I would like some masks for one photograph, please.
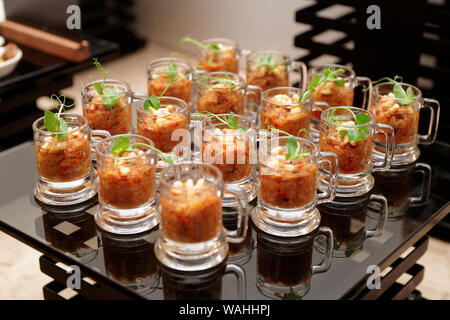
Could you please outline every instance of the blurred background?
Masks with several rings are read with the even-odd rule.
[[[88,43],[89,55],[78,60],[52,54],[37,43],[15,41],[23,52],[22,59],[11,73],[0,78],[0,150],[5,150],[32,138],[31,123],[53,104],[46,98],[54,93],[64,94],[76,103],[72,112],[80,112],[80,85],[101,76],[92,65],[92,57],[98,57],[111,72],[109,76],[129,82],[134,91],[146,92],[146,64],[153,60],[179,51],[187,60],[194,61],[194,46],[179,46],[179,40],[187,34],[199,40],[215,37],[235,39],[242,50],[275,49],[309,65],[325,63],[338,63],[351,65],[359,76],[367,76],[374,80],[386,76],[403,75],[405,82],[418,85],[426,97],[438,99],[441,104],[441,118],[438,136],[439,143],[449,144],[450,128],[449,93],[450,77],[450,0],[385,1],[379,0],[318,1],[300,0],[229,0],[225,1],[207,0],[58,0],[0,0],[0,32],[8,41],[13,35],[6,21],[18,23],[68,39],[70,44],[77,43],[82,49]],[[12,281],[5,287],[16,287],[13,274],[7,278],[2,274],[13,271],[12,260],[24,266],[38,254],[31,249],[23,247],[4,234],[0,234],[0,281]],[[433,259],[437,273],[447,272],[450,257],[448,245],[441,245]],[[381,10],[381,29],[369,29],[366,23],[371,14],[366,12],[368,5],[378,5]],[[72,4],[80,7],[81,29],[68,29],[66,21],[75,11],[67,11]],[[442,240],[449,240],[450,224],[448,217],[432,232]],[[450,298],[449,290],[434,294],[442,298]],[[11,251],[22,254],[24,260],[13,259]],[[18,250],[10,250],[16,244]],[[30,277],[36,277],[31,270]]]

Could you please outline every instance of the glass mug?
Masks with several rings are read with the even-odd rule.
[[[313,109],[311,100],[309,99],[302,103],[299,102],[300,97],[304,91],[300,89],[292,87],[279,87],[270,89],[264,91],[261,101],[260,124],[260,129],[267,129],[269,125],[277,129],[282,130],[292,135],[308,138],[310,131],[310,126],[311,110]]]
[[[289,87],[290,72],[296,71],[301,73],[301,80],[299,88],[306,89],[307,71],[307,67],[303,62],[293,61],[289,57],[278,51],[272,50],[260,50],[253,52],[246,52],[247,61],[246,64],[246,80],[247,84],[255,85],[265,90],[277,87]]]
[[[160,276],[159,265],[154,253],[154,245],[159,233],[157,226],[152,229],[138,234],[128,235],[113,234],[100,229],[101,241],[101,246],[103,249],[103,253],[105,270],[108,276],[130,289],[136,291],[140,294],[149,294],[155,290],[158,286],[160,281]]]
[[[361,195],[352,197],[336,197],[331,203],[321,204],[318,206],[321,216],[321,225],[329,227],[333,232],[334,237],[333,241],[334,245],[333,257],[341,258],[345,258],[349,257],[362,248],[365,240],[381,233],[387,220],[387,214],[388,206],[386,198],[380,195],[372,194],[372,190]],[[375,228],[369,229],[366,224],[367,209],[370,204],[378,204],[379,212],[376,217],[377,223]],[[314,245],[319,252],[324,252],[326,247],[324,241],[317,239]]]
[[[227,114],[231,112],[238,115],[247,115],[254,119],[258,119],[258,109],[247,103],[248,97],[253,96],[257,100],[261,96],[262,92],[261,88],[251,85],[246,85],[242,77],[236,73],[224,72],[212,72],[210,73],[197,73],[196,78],[195,91],[196,111],[200,113],[209,112],[216,114]],[[217,83],[213,80],[216,78],[221,79],[228,79],[232,82],[221,81]]]
[[[131,132],[132,128],[132,104],[133,94],[128,83],[122,81],[110,79],[105,79],[104,94],[100,95],[97,91],[94,85],[104,81],[100,80],[93,81],[82,88],[82,103],[83,115],[87,118],[90,128],[94,130],[103,130],[108,132],[112,135],[123,134],[127,134]],[[106,94],[109,90],[112,94]]]
[[[299,147],[299,151],[308,154],[295,160],[286,160],[286,150],[289,137],[285,136],[279,137],[273,136],[259,142],[260,149],[259,160],[258,204],[252,215],[253,221],[258,228],[268,233],[280,236],[296,236],[306,224],[308,224],[316,212],[316,204],[333,200],[336,191],[337,173],[334,169],[338,167],[338,161],[335,154],[328,152],[319,152],[316,146],[312,141],[301,138],[296,138]],[[318,171],[322,171],[329,179],[328,184],[323,186],[321,193],[317,194]],[[332,170],[324,171],[322,166],[327,162]]]
[[[240,50],[238,45],[236,41],[228,39],[222,38],[212,38],[201,41],[204,45],[212,44],[216,44],[219,48],[218,50],[210,49],[206,49],[198,48],[199,50],[197,57],[197,68],[201,70],[205,70],[207,72],[214,72],[221,71],[235,73],[239,73],[239,68]]]
[[[432,144],[435,140],[437,133],[439,122],[440,105],[438,101],[433,99],[423,98],[421,92],[417,87],[403,83],[400,84],[404,90],[410,90],[414,93],[410,104],[403,105],[404,101],[395,97],[393,91],[394,83],[381,83],[374,86],[371,97],[370,111],[374,116],[377,123],[389,125],[394,128],[395,142],[395,147],[394,164],[402,164],[411,163],[418,159],[420,152],[416,144]],[[420,111],[423,109],[429,109],[431,113],[428,128],[428,133],[421,136],[418,132]],[[374,138],[375,148],[374,155],[378,158],[382,157],[385,144],[385,137],[381,134],[377,134]]]
[[[156,206],[156,156],[153,150],[140,146],[134,147],[135,151],[123,153],[119,156],[111,154],[112,143],[116,137],[126,137],[130,140],[130,144],[137,143],[142,143],[153,145],[152,141],[142,136],[132,134],[115,136],[103,140],[96,146],[97,158],[97,172],[99,180],[98,186],[99,192],[99,207],[95,216],[97,224],[100,228],[112,233],[127,234],[142,232],[149,230],[159,223],[159,217]]]
[[[394,149],[394,143],[393,128],[387,125],[376,123],[372,114],[365,110],[354,107],[331,107],[322,112],[321,117],[319,145],[320,151],[331,152],[335,153],[339,160],[339,170],[338,193],[345,193],[349,192],[354,193],[356,186],[368,185],[368,179],[371,172],[382,171],[388,170],[392,162]],[[385,146],[385,156],[381,160],[374,163],[372,160],[373,142],[373,136],[379,133],[383,134],[388,142]],[[366,114],[371,120],[367,123],[359,125],[355,124],[353,116],[357,117],[361,114]],[[339,116],[339,120],[335,119]]]
[[[332,259],[333,245],[333,232],[328,228],[319,226],[320,216],[315,224],[302,235],[296,237],[288,238],[274,236],[257,230],[257,275],[256,284],[259,291],[264,295],[273,299],[281,299],[300,300],[309,291],[311,278],[315,274],[325,272],[330,268]],[[323,239],[328,245],[322,261],[319,265],[313,265],[313,248],[314,240],[318,238]]]
[[[354,103],[354,91],[355,87],[360,86],[364,87],[364,92],[362,104],[363,108],[366,108],[370,100],[370,94],[372,87],[372,82],[368,77],[356,76],[355,72],[352,69],[345,66],[334,64],[327,64],[316,67],[311,67],[308,72],[308,78],[310,82],[315,75],[320,75],[323,70],[327,68],[338,69],[344,69],[344,73],[339,73],[337,79],[328,82],[318,91],[314,91],[311,96],[312,102],[316,103],[317,107],[312,111],[311,127],[312,125],[311,136],[314,141],[318,141],[320,129],[321,112],[329,107],[348,106],[352,106]]]
[[[161,58],[153,61],[147,65],[147,77],[148,81],[147,85],[149,97],[150,95],[160,96],[165,91],[164,95],[168,97],[174,97],[182,100],[186,102],[188,111],[190,111],[190,107],[192,102],[193,70],[190,64],[179,58],[171,57],[164,58]],[[168,83],[170,78],[169,69],[171,65],[175,65],[176,78],[170,86],[166,89]]]
[[[222,300],[222,278],[226,275],[231,274],[235,276],[237,280],[236,297],[231,297],[240,300],[246,300],[246,280],[245,271],[239,266],[232,264],[226,264],[222,263],[207,270],[195,271],[188,272],[171,269],[161,264],[163,285],[164,299],[169,300]],[[223,297],[226,299],[230,299],[230,297]]]
[[[390,170],[385,172],[380,172],[374,173],[375,182],[374,191],[375,193],[384,195],[388,202],[388,219],[401,217],[406,212],[409,207],[419,206],[425,204],[428,200],[430,193],[432,169],[428,164],[415,162],[414,163],[400,166],[391,166]],[[420,184],[420,191],[418,195],[412,195],[413,183],[413,175],[418,172],[422,177]],[[368,207],[374,209],[373,205]]]
[[[225,189],[221,171],[213,165],[202,163],[180,163],[166,168],[160,174],[160,191],[159,200],[161,220],[160,222],[161,236],[156,244],[155,251],[160,262],[170,268],[179,270],[194,271],[210,268],[224,260],[228,253],[228,245],[226,241],[238,243],[244,241],[247,230],[247,223],[246,208],[247,204],[245,192],[238,187],[227,185]],[[233,231],[225,230],[222,223],[222,199],[225,193],[230,193],[236,197],[238,204],[238,218],[237,229]]]
[[[165,153],[172,153],[174,157],[173,159],[176,163],[190,160],[191,154],[190,134],[189,130],[190,120],[190,116],[187,103],[179,98],[164,96],[160,98],[160,106],[158,110],[149,107],[150,112],[146,112],[144,108],[144,103],[148,96],[136,95],[137,105],[136,109],[137,113],[137,134],[146,137],[152,141],[155,147]],[[159,185],[159,175],[162,169],[170,165],[159,155],[157,155],[156,175],[157,181],[157,185]]]
[[[213,164],[222,172],[223,180],[226,186],[240,187],[247,194],[247,202],[252,201],[256,196],[256,189],[257,185],[256,176],[256,131],[253,122],[250,118],[244,116],[234,115],[239,128],[246,127],[245,131],[238,129],[232,129],[221,121],[214,117],[205,118],[202,123],[203,135],[202,133],[203,140],[201,154],[202,162]],[[233,195],[223,195],[222,204],[225,207],[236,207],[238,203]],[[230,114],[225,114],[217,116],[229,118]]]
[[[38,179],[34,192],[35,198],[44,205],[57,206],[70,206],[84,202],[92,198],[97,192],[97,186],[95,182],[96,176],[95,172],[92,167],[90,136],[90,132],[87,119],[83,116],[74,114],[62,113],[59,117],[67,122],[68,128],[66,131],[57,133],[50,132],[45,128],[44,121],[44,117],[37,119],[33,124],[33,130]]]

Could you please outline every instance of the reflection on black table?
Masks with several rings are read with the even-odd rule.
[[[159,283],[159,271],[158,262],[154,253],[154,244],[159,235],[159,231],[157,227],[149,231],[133,235],[122,235],[109,233],[98,228],[102,241],[104,260],[104,264],[107,275],[125,286],[142,294],[148,294],[155,290]]]

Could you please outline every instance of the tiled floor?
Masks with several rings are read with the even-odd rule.
[[[0,231],[0,299],[42,299],[42,288],[46,283],[50,282],[50,278],[39,272],[38,259],[41,254],[34,250],[5,234]],[[450,244],[431,238],[428,251],[419,263],[425,266],[425,278],[419,288],[425,298],[432,299],[450,299]],[[105,68],[111,70],[109,76],[128,82],[136,92],[146,92],[146,74],[145,67],[147,63],[159,57],[168,56],[173,50],[153,43],[135,53],[105,64]],[[80,83],[78,78],[85,83],[101,76],[94,67],[78,74],[74,81],[74,86],[63,91],[67,96],[79,98],[80,94]],[[79,103],[74,111],[81,112]]]

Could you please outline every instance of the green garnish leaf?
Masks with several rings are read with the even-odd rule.
[[[130,147],[130,141],[128,137],[124,136],[121,136],[117,137],[113,140],[111,148],[111,153],[116,156],[118,156],[123,152]]]
[[[110,109],[114,108],[114,107],[119,100],[123,95],[124,94],[120,92],[116,92],[119,90],[116,88],[109,88],[105,91],[107,92],[102,96],[102,103],[108,107]]]
[[[309,152],[300,152],[300,147],[297,138],[290,134],[282,130],[274,128],[273,126],[269,125],[268,128],[269,131],[281,133],[286,135],[289,136],[288,140],[287,140],[285,145],[287,148],[286,160],[296,160],[302,157],[310,156],[312,154]]]
[[[290,136],[287,141],[286,143],[287,151],[286,160],[293,160],[297,158],[297,155],[298,143],[296,138],[292,136]]]
[[[206,45],[207,49],[212,50],[220,50],[219,46],[218,45],[214,43],[211,43]]]
[[[276,61],[275,56],[274,58],[271,54],[267,54],[263,56],[259,58],[258,57],[256,64],[257,68],[265,67],[269,70],[269,74],[271,74],[275,68],[279,66],[279,65]]]
[[[179,41],[182,43],[190,43],[195,45],[205,50],[218,50],[220,49],[218,45],[214,43],[206,44],[206,45],[197,40],[194,39],[188,36],[184,37]]]
[[[414,94],[412,88],[408,87],[406,91],[404,90],[402,86],[398,81],[402,82],[403,78],[400,76],[396,75],[393,79],[388,77],[384,77],[376,81],[372,82],[372,84],[376,84],[383,81],[387,81],[393,83],[393,93],[395,97],[398,101],[401,106],[407,106],[415,102]]]
[[[96,82],[94,83],[93,84],[93,85],[99,95],[103,95],[104,85],[102,82]]]
[[[144,105],[144,109],[146,112],[150,112],[149,107],[151,107],[156,110],[158,110],[160,107],[160,97],[158,97],[154,95],[152,95],[152,96],[145,100]]]
[[[94,83],[94,86],[96,90],[99,95],[103,95],[104,93],[104,88],[107,75],[109,71],[105,69],[104,68],[98,60],[98,59],[94,57],[93,59],[94,61],[93,63],[96,67],[104,76],[104,78],[102,82],[98,82]]]
[[[336,80],[332,82],[338,87],[344,87],[346,82],[346,80],[344,79],[340,80]]]
[[[238,121],[235,117],[233,112],[231,111],[227,119],[226,115],[222,115],[222,117],[217,116],[217,115],[210,112],[202,113],[194,113],[193,116],[195,117],[208,118],[213,117],[229,127],[230,128],[234,130],[236,130],[240,129],[244,131],[248,130],[248,128],[246,127],[239,127],[239,125]]]
[[[44,115],[44,125],[46,129],[50,132],[60,132],[59,128],[60,126],[59,118],[58,118],[56,114],[55,114],[49,110],[45,110]]]
[[[308,99],[309,99],[313,92],[318,88],[317,90],[320,91],[325,84],[330,81],[336,79],[338,74],[341,73],[345,72],[345,70],[341,68],[339,69],[329,68],[325,68],[327,69],[322,70],[321,75],[316,74],[311,81],[307,88],[301,95],[299,99],[299,102],[304,102]]]
[[[355,118],[355,121],[357,125],[365,124],[370,122],[371,118],[367,114],[363,113],[359,113]]]
[[[355,115],[352,110],[346,107],[335,107],[330,113],[327,118],[328,121],[338,124],[343,121],[342,117],[334,115],[336,110],[341,109],[346,110],[351,113],[356,125],[361,125],[368,124],[371,120],[370,116],[364,113],[362,113]],[[361,126],[353,128],[346,129],[342,129],[338,132],[342,135],[348,134],[349,140],[352,141],[357,142],[365,140],[367,132],[370,128],[367,126]]]
[[[235,130],[238,129],[238,122],[234,116],[234,113],[231,111],[228,118],[228,124],[230,127],[231,128]]]
[[[125,136],[119,136],[114,139],[111,148],[111,154],[119,157],[121,153],[126,152],[131,152],[136,150],[132,147],[139,146],[143,146],[148,148],[154,151],[160,155],[162,159],[170,165],[174,165],[174,155],[171,153],[165,153],[154,147],[150,145],[143,143],[136,143],[130,144],[129,138]]]
[[[169,77],[169,83],[171,83],[171,84],[176,80],[177,76],[177,68],[176,64],[172,62],[172,63],[169,64],[168,71],[167,73]]]
[[[58,119],[59,121],[59,132],[63,132],[62,133],[58,134],[58,140],[61,141],[68,137],[68,125],[66,121],[62,119]]]
[[[74,102],[72,105],[66,106],[65,104],[66,100],[66,96],[60,96],[53,94],[50,99],[56,99],[58,102],[57,106],[60,108],[57,114],[55,114],[49,110],[45,110],[44,115],[44,125],[46,129],[50,132],[58,133],[57,136],[58,141],[62,141],[68,137],[68,125],[66,121],[60,118],[61,113],[65,107],[69,108],[75,104]]]

